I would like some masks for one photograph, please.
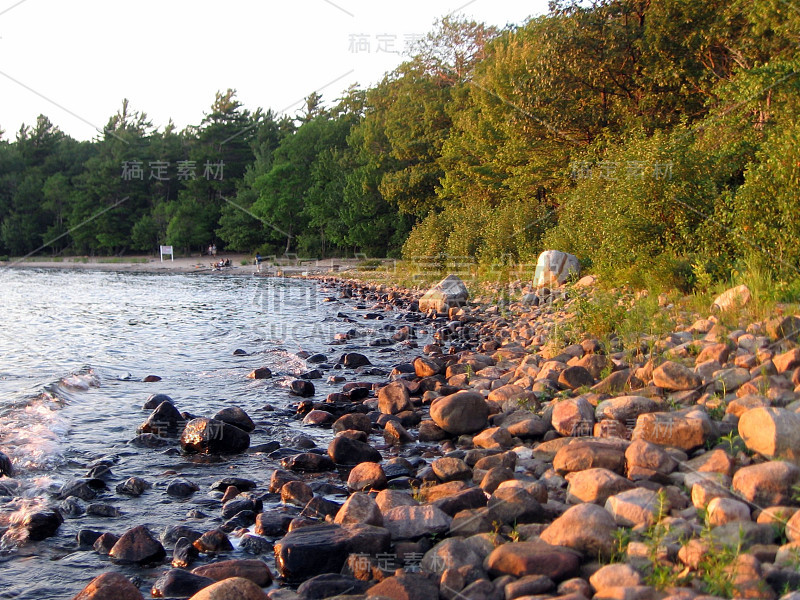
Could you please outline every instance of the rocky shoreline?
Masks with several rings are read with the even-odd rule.
[[[800,598],[800,479],[800,376],[799,317],[782,316],[729,331],[712,314],[633,349],[592,338],[570,346],[553,344],[553,328],[570,316],[574,299],[593,295],[591,281],[526,295],[523,302],[498,305],[473,302],[444,293],[421,299],[410,291],[355,281],[319,278],[325,301],[354,303],[361,319],[380,321],[390,311],[402,317],[369,343],[373,347],[416,346],[417,335],[433,334],[413,361],[397,363],[382,384],[364,380],[378,374],[364,354],[300,355],[310,370],[291,384],[296,418],[307,428],[330,428],[333,437],[326,449],[305,438],[286,448],[274,441],[254,450],[249,441],[254,422],[242,409],[225,408],[210,418],[180,412],[168,397],[154,395],[144,407],[151,411],[132,443],[153,449],[180,443],[184,453],[237,455],[245,450],[264,452],[281,464],[258,481],[227,475],[212,484],[221,525],[202,531],[183,524],[158,532],[137,525],[121,534],[82,530],[78,542],[133,570],[160,565],[165,572],[152,584],[151,597],[215,600],[357,598],[507,600],[541,598],[601,599]],[[86,477],[62,488],[58,507],[31,513],[13,528],[20,539],[43,540],[55,534],[71,504],[93,499],[111,465],[99,462]],[[74,599],[142,599],[141,580],[110,569],[89,583]],[[150,482],[133,477],[115,486],[117,495],[144,494]],[[343,384],[340,391],[318,398],[312,380],[323,377]],[[167,492],[178,499],[198,491],[194,483],[176,478]],[[9,478],[14,472],[0,454],[0,468]],[[251,378],[270,378],[269,369],[256,369]],[[333,341],[344,345],[354,333],[345,331]]]

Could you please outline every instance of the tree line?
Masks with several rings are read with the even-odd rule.
[[[574,252],[585,264],[620,280],[643,273],[686,284],[699,277],[725,277],[740,262],[758,260],[777,271],[795,274],[800,265],[798,181],[800,177],[800,14],[782,0],[596,0],[551,2],[549,13],[503,29],[449,17],[440,20],[407,60],[372,88],[351,87],[329,106],[315,92],[295,117],[245,109],[232,89],[219,93],[201,123],[178,131],[172,122],[160,128],[126,102],[95,141],[76,142],[43,116],[0,145],[0,254],[24,255],[46,245],[42,252],[92,254],[151,252],[162,242],[193,252],[214,242],[224,250],[324,257],[362,252],[375,256],[431,257],[444,263],[456,257],[473,257],[483,263],[530,261],[545,247]]]

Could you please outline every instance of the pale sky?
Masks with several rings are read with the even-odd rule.
[[[351,84],[372,85],[406,58],[400,54],[406,42],[430,31],[435,20],[451,12],[497,26],[524,23],[528,17],[546,13],[548,0],[407,0],[398,3],[372,0],[297,0],[289,2],[230,0],[223,2],[172,0],[125,2],[105,0],[0,0],[0,127],[11,140],[22,123],[33,124],[39,114],[45,114],[66,133],[80,140],[93,139],[128,97],[133,109],[145,112],[160,129],[172,118],[180,130],[188,124],[199,124],[218,90],[237,89],[239,101],[252,110],[260,106],[294,115],[307,94],[318,90],[329,104]]]

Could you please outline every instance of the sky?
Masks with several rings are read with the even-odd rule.
[[[299,111],[304,97],[317,90],[326,103],[330,103],[354,82],[368,88],[408,57],[402,54],[407,44],[429,32],[436,19],[451,13],[498,26],[523,23],[530,17],[546,13],[548,0],[406,0],[396,3],[383,0],[294,0],[290,2],[229,0],[223,2],[172,0],[141,0],[131,3],[113,0],[0,0],[0,126],[6,139],[13,139],[22,124],[34,124],[39,113],[48,116],[60,129],[78,140],[94,139],[127,97],[133,110],[143,111],[161,129],[172,118],[179,129],[201,121],[219,90],[236,89],[239,101],[251,111],[259,107],[293,115]]]

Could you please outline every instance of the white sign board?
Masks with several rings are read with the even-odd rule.
[[[162,263],[165,255],[169,255],[172,261],[174,261],[174,255],[173,246],[162,246],[164,245],[160,246],[160,253]]]

